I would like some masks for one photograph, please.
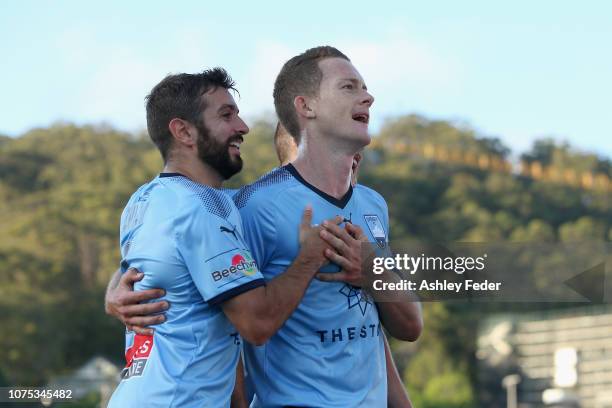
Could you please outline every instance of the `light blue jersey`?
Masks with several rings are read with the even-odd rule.
[[[252,407],[300,406],[305,407],[386,407],[387,397],[385,356],[382,330],[376,306],[372,299],[359,289],[343,283],[329,283],[313,280],[309,286],[301,303],[284,325],[265,345],[257,347],[244,343],[246,369],[256,394]],[[388,232],[388,210],[383,198],[371,189],[358,185],[340,201],[320,191],[303,180],[291,164],[272,171],[253,184],[242,188],[234,199],[242,217],[246,241],[266,280],[270,280],[286,270],[299,253],[298,227],[306,204],[313,206],[313,223],[320,223],[337,215],[343,216],[346,221],[361,226],[372,242],[386,247]],[[328,265],[321,270],[331,272],[339,270],[337,265]]]
[[[133,266],[146,274],[135,286],[135,291],[161,287],[167,291],[164,297],[172,306],[165,312],[166,322],[156,326],[153,336],[136,335],[132,332],[126,333],[126,355],[127,365],[122,374],[122,380],[112,396],[109,407],[228,407],[235,380],[235,370],[239,355],[241,340],[236,330],[223,313],[219,304],[239,294],[264,284],[264,280],[244,241],[240,216],[231,199],[221,191],[194,182],[176,173],[165,173],[143,186],[131,197],[121,217],[120,238],[123,270]]]

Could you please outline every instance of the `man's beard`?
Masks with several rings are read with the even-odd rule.
[[[199,159],[214,169],[226,180],[230,178],[237,173],[241,171],[243,164],[242,158],[238,155],[233,161],[229,151],[231,143],[243,140],[242,135],[238,134],[231,137],[224,143],[218,142],[215,138],[211,136],[209,131],[203,123],[197,123],[196,127],[199,133],[197,141],[198,153]]]

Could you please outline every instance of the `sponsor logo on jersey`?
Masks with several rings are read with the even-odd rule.
[[[145,335],[135,334],[132,346],[126,350],[125,356],[126,360],[126,365],[121,374],[121,378],[124,380],[138,376],[142,376],[147,364],[149,356],[152,350],[154,342],[152,335]]]
[[[248,253],[244,253],[244,257],[240,254],[234,255],[232,258],[232,265],[237,267],[240,265],[244,265],[243,273],[248,276],[254,275],[257,271],[257,264]]]
[[[381,222],[377,215],[364,215],[364,219],[369,230],[378,245],[382,249],[384,249],[386,245],[386,234]]]
[[[380,337],[382,328],[380,322],[376,324],[369,324],[358,326],[343,327],[332,329],[317,330],[316,332],[321,343],[326,343],[331,342],[331,343],[351,341],[376,337]]]
[[[231,260],[231,265],[225,268],[212,272],[211,275],[214,281],[216,282],[228,277],[234,276],[238,273],[248,276],[254,275],[257,271],[257,264],[248,253],[240,253],[233,256]]]
[[[359,308],[363,316],[365,316],[368,306],[373,304],[372,300],[366,292],[359,288],[348,284],[344,284],[344,286],[338,291],[343,295],[347,297],[347,302],[349,310],[355,307]]]

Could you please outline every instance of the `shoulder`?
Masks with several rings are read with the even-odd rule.
[[[353,188],[354,190],[354,194],[358,194],[357,195],[361,201],[365,201],[369,203],[383,207],[387,210],[387,204],[383,196],[379,193],[373,189],[366,186],[360,184],[356,184]]]
[[[152,191],[156,190],[157,184],[157,178],[156,178],[140,186],[136,191],[132,193],[125,207],[130,207],[130,206],[140,202],[144,202],[148,201]]]
[[[280,167],[274,169],[261,177],[253,183],[243,187],[234,195],[233,199],[236,206],[241,211],[245,208],[255,205],[259,206],[260,204],[274,202],[280,193],[291,187],[296,181],[286,167]]]
[[[168,188],[161,177],[157,177],[141,186],[132,194],[123,212],[144,211],[146,208],[149,212],[154,211],[157,216],[167,213],[172,215],[172,207],[176,207],[181,198],[177,194],[175,189]],[[172,206],[168,204],[173,202]]]
[[[160,178],[159,183],[164,186],[164,193],[168,198],[172,197],[173,202],[166,201],[165,204],[169,206],[169,210],[180,216],[186,212],[193,214],[210,214],[223,219],[227,219],[235,209],[235,207],[230,197],[222,191],[193,181],[182,176]]]

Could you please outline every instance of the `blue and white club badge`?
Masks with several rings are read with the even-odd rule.
[[[382,249],[384,249],[386,245],[386,234],[379,218],[377,215],[363,215],[367,226],[379,247]]]

